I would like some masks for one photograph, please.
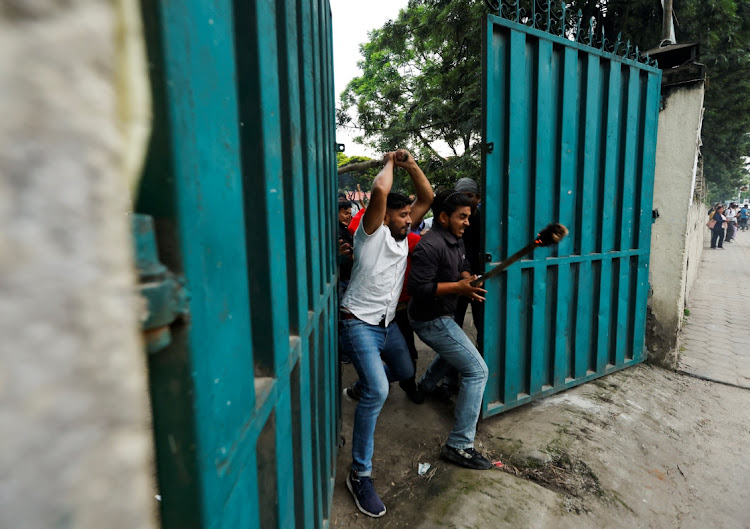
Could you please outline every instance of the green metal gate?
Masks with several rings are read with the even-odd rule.
[[[335,182],[336,177],[331,17],[328,0],[142,0],[153,94],[154,127],[136,209],[154,218],[161,261],[183,282],[190,295],[189,316],[171,324],[168,345],[159,342],[149,360],[162,520],[164,528],[327,528],[332,496],[339,417],[336,342]]]
[[[488,282],[484,330],[485,358],[490,370],[483,408],[486,417],[645,360],[644,349],[654,170],[661,73],[647,56],[641,57],[638,49],[617,39],[610,42],[589,22],[550,1],[531,2],[528,11],[521,8],[518,0],[497,6],[500,16],[487,16],[484,61],[484,214],[487,269],[530,242],[539,230],[555,220],[569,227],[570,235],[558,247],[537,249],[532,255],[508,269],[499,279]]]

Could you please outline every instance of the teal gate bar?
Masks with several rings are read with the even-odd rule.
[[[161,262],[180,279],[189,295],[189,312],[152,343],[149,358],[161,515],[164,528],[327,528],[333,490],[339,419],[336,319],[335,202],[336,177],[331,17],[328,0],[141,0],[152,84],[154,125],[136,207],[137,212],[153,217]]]
[[[597,33],[593,23],[549,1],[531,2],[525,11],[517,0],[497,6],[500,16],[488,15],[485,28],[484,73],[484,229],[487,270],[530,242],[539,230],[555,220],[567,226],[571,233],[558,247],[540,248],[489,283],[485,314],[485,356],[490,372],[482,410],[485,417],[643,361],[648,281],[653,186],[661,73],[653,62],[630,45]]]

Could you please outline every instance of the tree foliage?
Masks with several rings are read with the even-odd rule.
[[[464,176],[478,177],[481,118],[481,23],[488,9],[482,0],[410,0],[397,18],[370,33],[370,40],[361,46],[363,75],[351,81],[341,96],[341,107],[337,112],[339,126],[357,126],[363,134],[357,140],[380,152],[402,147],[410,148],[423,163],[431,178],[443,184]],[[746,0],[674,0],[674,10],[677,21],[676,36],[679,42],[699,42],[701,47],[700,61],[706,64],[709,77],[705,100],[703,140],[704,173],[714,193],[730,193],[749,177],[742,158],[750,154],[750,3]],[[659,46],[663,12],[659,0],[574,0],[566,2],[572,11],[581,10],[586,20],[593,17],[608,36],[619,35],[645,50]],[[350,109],[357,111],[355,120],[347,114]],[[452,156],[441,156],[446,149]],[[531,0],[521,0],[523,6]]]
[[[397,18],[370,33],[370,41],[360,46],[363,59],[359,64],[364,74],[351,81],[341,96],[342,109],[338,112],[339,126],[349,126],[354,122],[345,111],[353,107],[356,111],[358,127],[363,131],[359,141],[380,152],[403,148],[410,149],[429,174],[433,184],[447,184],[462,176],[478,178],[481,107],[481,19],[487,11],[482,0],[473,0],[457,2],[448,0],[410,0],[408,7],[400,12]],[[451,156],[440,155],[447,150]]]

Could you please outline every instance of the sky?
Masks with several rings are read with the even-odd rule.
[[[334,66],[334,81],[336,96],[336,102],[338,107],[339,96],[351,79],[360,75],[361,72],[356,63],[362,58],[359,52],[359,45],[368,41],[367,33],[371,30],[382,27],[385,22],[397,18],[399,10],[406,7],[408,0],[330,0],[332,19]],[[376,156],[377,154],[362,146],[354,143],[352,139],[358,132],[338,128],[337,133],[337,143],[345,143],[346,149],[345,154],[349,156],[356,155]]]

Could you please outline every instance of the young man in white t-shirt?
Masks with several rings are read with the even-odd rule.
[[[387,397],[390,383],[413,378],[414,368],[406,343],[397,325],[392,324],[403,284],[408,252],[407,235],[412,223],[418,224],[432,204],[433,191],[425,175],[407,151],[400,150],[385,156],[385,165],[373,182],[369,204],[354,235],[354,264],[348,288],[341,302],[340,344],[343,352],[348,354],[359,376],[358,382],[344,392],[345,399],[358,401],[355,413],[352,440],[352,466],[347,478],[347,485],[359,510],[371,517],[379,517],[387,512],[371,481],[374,434],[377,418]],[[407,171],[416,188],[416,201],[412,204],[407,196],[391,192],[394,167],[402,167]]]
[[[724,242],[732,242],[736,231],[737,213],[737,205],[732,202],[725,212],[726,219],[727,225],[726,237]]]

